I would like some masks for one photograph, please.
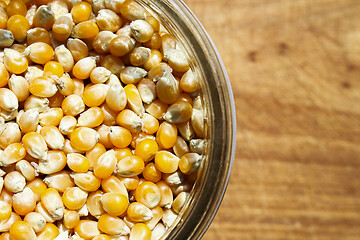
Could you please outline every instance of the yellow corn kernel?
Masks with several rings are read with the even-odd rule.
[[[28,21],[24,16],[20,15],[14,15],[10,17],[7,22],[7,29],[12,32],[13,35],[15,40],[19,41],[17,42],[22,42],[26,39],[27,35],[27,31],[30,29],[30,25]]]
[[[74,187],[66,189],[62,196],[63,204],[64,202],[65,207],[71,210],[77,210],[84,206],[84,205],[86,202],[88,195],[88,193],[78,187]]]
[[[104,234],[101,234],[96,236],[91,240],[111,240],[111,239],[108,235]]]
[[[126,95],[126,96],[128,102],[128,106],[137,114],[141,116],[144,112],[144,109],[140,95],[138,90],[134,84],[127,84],[124,88]]]
[[[163,210],[160,206],[156,206],[156,207],[151,209],[151,210],[153,214],[153,218],[148,221],[145,222],[145,224],[151,229],[149,230],[153,230],[158,223],[162,218],[163,214]]]
[[[157,181],[161,180],[161,176],[162,176],[160,171],[158,170],[153,162],[151,162],[146,165],[142,174],[145,179],[152,182],[159,182]]]
[[[27,9],[27,8],[24,2],[20,0],[13,0],[7,5],[6,10],[7,15],[10,17],[17,14],[24,16],[26,15]]]
[[[52,174],[47,175],[43,180],[43,181],[49,188],[53,188],[62,193],[68,188],[74,187],[75,185],[72,178],[71,179],[70,172],[68,171],[63,170]]]
[[[133,202],[128,206],[127,213],[127,217],[131,220],[135,222],[144,222],[149,220],[153,218],[153,214],[151,210],[143,204],[138,202]]]
[[[44,230],[46,225],[46,221],[44,217],[40,214],[36,212],[30,212],[24,217],[24,221],[28,223],[34,230],[36,233],[40,232]]]
[[[88,171],[90,167],[90,162],[86,157],[81,154],[75,153],[70,153],[68,154],[67,155],[67,164],[70,169],[75,172],[82,173],[84,173]]]
[[[151,49],[155,49],[157,50],[161,48],[162,44],[162,39],[161,35],[157,32],[154,32],[154,33],[148,42],[143,43],[143,47],[144,46]]]
[[[45,112],[39,114],[39,121],[40,125],[45,126],[57,126],[60,124],[61,120],[63,117],[63,110],[60,108],[51,108]]]
[[[90,214],[95,217],[98,217],[104,213],[106,213],[105,212],[100,201],[101,198],[103,194],[103,192],[99,190],[97,191],[91,192],[88,197],[86,202],[86,206]]]
[[[47,77],[39,77],[35,79],[30,83],[29,88],[30,93],[38,97],[51,97],[55,95],[58,89],[57,88],[55,82],[51,78]]]
[[[111,86],[110,87],[107,93],[106,99],[106,103],[109,108],[115,111],[120,111],[124,109],[127,103],[127,96],[125,91],[123,87],[119,84],[115,84]]]
[[[78,149],[83,151],[87,151],[93,148],[98,141],[100,137],[100,135],[93,129],[86,127],[78,127],[71,133],[70,138],[70,142],[72,146]]]
[[[22,216],[24,216],[29,213],[34,211],[36,206],[36,199],[35,195],[30,188],[26,187],[22,192],[17,193],[13,195],[12,207],[14,211],[18,214]]]
[[[6,202],[11,205],[12,205],[12,199],[13,193],[6,190],[6,188],[2,188],[2,190],[0,194],[0,201],[2,201]]]
[[[97,25],[94,21],[88,20],[89,21],[84,21],[79,23],[75,26],[73,30],[72,37],[76,38],[85,39],[92,39],[99,33],[99,29]]]
[[[168,49],[165,54],[167,61],[169,64],[175,71],[180,72],[184,72],[188,71],[190,67],[189,64],[187,57],[183,51],[179,49]]]
[[[92,70],[96,67],[96,63],[94,58],[92,57],[86,57],[84,58],[79,60],[74,66],[72,72],[75,77],[79,79],[85,79],[89,78]]]
[[[20,128],[23,133],[34,132],[35,132],[39,122],[39,113],[37,110],[33,109],[29,109],[20,116],[18,123]]]
[[[136,41],[128,36],[127,36],[122,35],[118,36],[113,39],[112,40],[109,45],[109,50],[112,55],[116,57],[120,57],[125,55],[129,53],[134,49]]]
[[[79,96],[75,94],[72,94],[68,96],[63,100],[61,107],[65,115],[68,115],[75,116],[79,114],[85,110],[85,105],[82,98]]]
[[[55,95],[49,98],[49,106],[52,108],[60,108],[62,103],[64,99],[64,96],[58,91]],[[58,77],[57,79],[59,79]]]
[[[188,121],[183,123],[177,124],[177,125],[179,132],[183,138],[187,141],[189,141],[193,138],[195,137],[195,133],[190,121]]]
[[[140,182],[140,180],[138,176],[130,177],[122,177],[118,176],[117,178],[121,181],[128,191],[131,191],[136,189]]]
[[[37,97],[33,95],[30,95],[26,100],[24,104],[24,110],[26,111],[30,109],[32,109],[36,110],[40,113],[41,112],[43,112],[47,110],[49,106],[49,100],[46,98]]]
[[[80,221],[80,217],[78,213],[79,212],[73,211],[65,210],[63,221],[66,228],[71,229],[75,228],[78,224]]]
[[[102,144],[98,142],[91,150],[87,151],[86,150],[86,155],[85,155],[89,162],[89,169],[92,170],[95,166],[99,157],[104,153],[106,152],[106,148]]]
[[[86,2],[78,2],[80,3],[76,3],[72,8],[70,13],[71,13],[74,23],[78,23],[81,22],[88,20],[92,11],[92,8],[90,4]]]
[[[164,116],[167,110],[168,106],[166,103],[164,103],[158,99],[155,99],[155,100],[148,105],[147,105],[145,109],[146,111],[147,112],[154,117],[159,120],[163,120],[163,116]]]
[[[13,111],[18,109],[19,105],[18,100],[14,92],[6,88],[0,88],[0,107],[6,111]]]
[[[55,15],[51,9],[51,7],[50,6],[42,5],[36,11],[34,16],[33,23],[35,27],[41,27],[47,29],[45,30],[50,30],[55,20]]]
[[[3,152],[0,156],[0,165],[3,166],[7,166],[11,164],[15,163],[22,159],[26,156],[26,151],[22,144],[18,143],[12,143],[5,148]]]
[[[36,235],[34,231],[30,225],[24,221],[17,221],[11,225],[10,230],[9,230],[11,238],[15,240],[35,240],[37,239]]]
[[[56,83],[56,85],[61,95],[68,96],[72,94],[74,94],[75,86],[74,80],[67,74],[63,74],[60,78],[52,76],[51,77]]]
[[[32,28],[27,31],[27,42],[29,45],[34,43],[37,42],[42,42],[46,43],[50,45],[51,43],[51,37],[49,33],[46,29],[42,28]]]
[[[200,155],[196,153],[185,153],[180,159],[179,164],[179,168],[181,172],[185,174],[189,174],[193,173],[197,170],[200,165],[201,161],[201,155]]]
[[[190,97],[189,93],[183,92],[180,94],[179,100],[177,101],[181,101],[189,103],[191,105],[193,105],[193,100],[191,96]]]
[[[106,125],[103,124],[96,128],[96,130],[100,136],[99,143],[100,143],[106,148],[113,148],[114,146],[110,140],[109,135],[110,127]]]
[[[175,103],[179,98],[180,96],[180,92],[179,83],[177,79],[172,75],[172,73],[165,71],[164,73],[159,79],[156,84],[156,90],[158,98],[163,102],[169,104]]]
[[[35,132],[29,132],[24,135],[22,139],[22,142],[25,148],[27,153],[31,156],[42,160],[46,160],[47,156],[47,149],[48,151],[47,145],[43,137],[39,133]]]
[[[64,212],[64,203],[63,205],[62,199],[59,193],[56,189],[52,188],[47,188],[41,196],[41,202],[52,217],[56,220],[58,220],[62,219]]]
[[[98,11],[96,18],[96,22],[99,27],[101,31],[107,31],[116,32],[122,25],[122,21],[119,15],[109,9],[100,9],[102,10]]]
[[[104,84],[95,84],[91,86],[84,90],[83,95],[82,97],[85,104],[90,107],[98,107],[105,101],[109,88],[110,87]]]
[[[18,51],[11,49],[8,48],[4,49],[4,64],[7,70],[12,73],[16,74],[20,74],[26,71],[28,66],[28,61],[25,56],[18,52]]]
[[[124,177],[132,177],[138,175],[143,172],[145,166],[144,162],[140,157],[136,156],[127,156],[119,161],[117,164],[117,169],[116,171],[119,176]]]
[[[8,16],[5,10],[3,9],[6,8],[6,4],[5,7],[3,4],[2,7],[0,9],[0,28],[2,29],[6,29],[6,24],[8,20]]]
[[[64,73],[64,69],[62,65],[59,63],[55,61],[50,61],[46,63],[44,67],[44,75],[47,76],[54,75],[60,78],[61,77],[62,77]]]
[[[39,178],[35,178],[35,179],[27,183],[26,187],[28,187],[32,190],[35,195],[37,203],[39,201],[40,201],[41,196],[47,187],[45,183]]]
[[[109,52],[109,47],[110,43],[117,35],[109,31],[100,31],[97,35],[93,40],[92,42],[92,46],[97,53],[100,54],[104,54]]]
[[[180,86],[183,91],[188,92],[193,92],[199,89],[200,88],[200,84],[198,79],[192,71],[190,68],[181,78],[180,82]]]
[[[205,132],[204,114],[203,110],[199,110],[194,108],[192,113],[191,120],[191,124],[195,133],[197,137],[202,138],[204,138]]]
[[[102,178],[101,185],[102,189],[107,192],[121,193],[122,194],[126,197],[128,198],[128,194],[127,189],[123,183],[119,178],[112,175],[110,177],[103,179]]]
[[[106,193],[102,195],[101,199],[100,199],[102,206],[106,212],[114,216],[118,216],[121,215],[126,212],[126,210],[128,206],[128,198],[122,194],[121,193],[117,193],[109,192],[111,193]]]
[[[21,76],[17,76],[13,74],[9,80],[8,81],[8,85],[10,89],[16,96],[19,102],[22,102],[26,100],[29,95],[29,84],[25,78]]]
[[[178,156],[180,158],[185,154],[190,152],[189,148],[186,142],[181,136],[177,136],[177,140],[174,146],[173,147],[173,151],[177,157]]]
[[[159,121],[153,116],[149,114],[145,113],[144,113],[142,117],[143,124],[142,131],[147,134],[153,134],[157,132],[159,128]]]
[[[0,201],[0,222],[1,220],[5,220],[9,218],[10,218],[12,210],[12,208],[10,204],[4,201]]]
[[[45,228],[44,230],[40,232],[37,236],[37,240],[54,240],[59,234],[59,230],[54,224],[50,223],[46,223]]]
[[[111,126],[109,130],[109,136],[110,140],[116,147],[120,148],[124,148],[128,146],[131,142],[132,140],[132,136],[131,132],[127,129],[119,126]]]
[[[74,116],[68,115],[62,118],[59,125],[59,129],[61,133],[65,135],[69,134],[76,128],[77,122],[76,118]]]
[[[175,187],[179,186],[179,185],[184,183],[185,179],[185,175],[179,170],[176,171],[172,173],[164,173],[162,178],[163,178],[164,181],[172,187],[175,186]],[[174,193],[173,189],[172,190]],[[176,195],[175,192],[174,194]]]
[[[47,156],[47,158],[48,159],[39,161],[39,165],[38,170],[40,173],[47,174],[51,174],[59,171],[63,169],[66,165],[66,157],[63,151],[55,150],[49,150]]]
[[[105,103],[100,106],[100,107],[103,112],[104,116],[104,119],[103,124],[108,125],[106,126],[111,126],[116,124],[116,120],[115,120],[118,113],[118,112],[111,109],[110,109],[106,103]],[[110,88],[108,94],[109,94],[111,87]]]
[[[96,67],[91,71],[90,78],[91,82],[95,84],[101,83],[105,83],[109,78],[112,73],[111,72],[111,71],[103,67]]]
[[[89,56],[89,50],[86,44],[86,43],[79,39],[71,39],[71,38],[67,40],[67,47],[68,49],[71,53],[75,61],[78,61]]]
[[[100,64],[101,66],[106,68],[110,70],[111,72],[117,76],[118,76],[125,67],[125,65],[121,59],[115,56],[111,55],[106,55],[102,60],[101,58]],[[110,50],[110,45],[109,48]]]
[[[189,197],[189,193],[187,192],[181,192],[174,200],[172,204],[172,209],[173,209],[175,213],[179,214],[184,205]]]
[[[74,228],[74,232],[79,236],[86,240],[90,240],[94,238],[96,236],[100,234],[100,232],[98,229],[97,224],[99,224],[95,221],[89,220],[80,220],[79,224]]]
[[[10,233],[8,232],[4,232],[6,233],[2,233],[0,236],[0,240],[10,240]]]
[[[169,122],[172,123],[182,123],[187,121],[191,118],[193,110],[192,105],[187,102],[181,101],[177,101],[168,108],[166,114],[164,115],[164,119]]]
[[[48,44],[43,42],[37,42],[30,45],[28,46],[26,51],[30,52],[29,53],[29,58],[34,62],[40,64],[45,64],[51,60],[53,58],[54,54],[53,48]]]
[[[35,209],[35,212],[40,214],[46,221],[47,222],[55,222],[55,220],[49,213],[41,202],[38,202]],[[44,231],[46,229],[45,227]]]
[[[78,119],[78,126],[88,127],[93,128],[99,126],[104,120],[104,114],[102,110],[98,107],[92,107],[85,111],[86,112],[81,113]]]
[[[125,109],[121,111],[116,118],[116,123],[123,127],[127,128],[129,130],[134,133],[134,132],[138,132],[141,130],[142,126],[142,121],[141,119],[136,113],[129,109]]]
[[[129,229],[127,227],[123,220],[115,216],[111,216],[111,215],[104,213],[106,214],[101,215],[99,219],[98,220],[98,228],[103,232],[110,235],[123,235],[128,234]]]
[[[143,47],[136,47],[138,48],[134,48],[132,52],[131,51],[129,58],[130,56],[130,61],[131,65],[136,66],[142,66],[147,60],[150,56],[151,52],[151,49]]]
[[[90,172],[84,173],[74,173],[73,175],[74,183],[79,187],[84,190],[89,192],[96,191],[100,186],[101,182],[99,178],[95,176],[92,172],[88,171]]]
[[[137,87],[141,98],[144,103],[149,104],[154,100],[156,99],[156,87],[155,83],[151,80],[146,78],[143,78],[139,83]]]
[[[68,49],[63,45],[61,45],[55,48],[55,60],[59,62],[63,67],[65,72],[70,72],[72,69],[74,65],[74,59],[69,49]]]
[[[175,172],[178,168],[179,163],[180,159],[175,155],[170,152],[162,150],[162,151],[157,152],[155,156],[155,165],[157,169],[163,173],[171,173]]]
[[[31,181],[35,179],[36,175],[36,173],[34,167],[26,160],[20,160],[20,161],[16,163],[16,170],[20,172],[26,179],[27,181]]]
[[[114,171],[116,167],[117,161],[117,159],[113,150],[110,150],[106,152],[99,157],[96,164],[93,169],[94,175],[102,179],[110,177]]]
[[[136,2],[132,0],[126,0],[121,6],[120,10],[121,14],[121,15],[130,20],[143,19],[145,19],[146,16],[145,9]]]
[[[6,122],[3,130],[0,134],[0,146],[3,150],[4,149],[9,145],[12,143],[16,143],[20,142],[21,138],[21,133],[19,127],[16,123],[12,122],[8,122],[7,124]]]
[[[131,156],[133,155],[132,151],[128,148],[116,148],[112,149],[115,151],[115,154],[117,158],[117,161],[119,161],[123,158],[127,156]]]
[[[143,43],[149,41],[151,38],[154,32],[153,28],[152,27],[149,23],[144,20],[135,20],[130,23],[130,26],[133,37],[139,42]]]
[[[160,51],[155,49],[152,49],[150,55],[150,56],[144,64],[144,66],[145,70],[149,71],[156,66],[162,62],[162,57],[163,57]]]
[[[142,223],[136,223],[131,230],[129,240],[150,240],[151,236],[151,231],[150,229],[146,224]]]
[[[155,155],[158,151],[158,145],[156,141],[152,139],[144,139],[137,144],[135,148],[135,155],[140,157],[146,163],[152,160],[155,156]]]
[[[161,194],[160,190],[158,186],[152,182],[148,181],[145,181],[139,185],[135,190],[135,197],[136,201],[141,203],[148,207],[148,208],[152,208],[156,207],[159,203],[161,199]]]
[[[5,220],[1,220],[0,223],[1,230],[4,232],[9,231],[9,230],[13,223],[18,222],[16,221],[21,221],[21,217],[14,212],[11,212],[11,216],[7,219]]]
[[[160,147],[166,149],[173,147],[175,145],[177,138],[177,127],[175,124],[167,123],[169,122],[164,122],[160,124],[160,125],[156,135],[156,140]]]
[[[9,73],[4,64],[2,63],[0,63],[0,87],[3,87],[7,85],[9,78]]]

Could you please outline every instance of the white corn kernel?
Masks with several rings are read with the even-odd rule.
[[[23,77],[21,76],[17,76],[13,74],[10,78],[8,84],[10,89],[11,89],[18,99],[19,102],[25,101],[29,95],[29,84],[27,80]]]
[[[34,230],[37,233],[41,232],[45,228],[46,222],[45,218],[39,213],[35,212],[30,212],[24,217],[24,221],[28,223]]]
[[[26,179],[27,181],[31,181],[35,179],[36,175],[37,175],[35,170],[33,166],[26,160],[20,160],[20,161],[16,163],[16,170],[20,172]]]
[[[109,89],[106,98],[106,103],[109,108],[115,111],[120,111],[124,109],[127,103],[127,100],[125,91],[123,87],[119,84],[113,84]]]
[[[13,111],[18,109],[18,100],[15,94],[10,90],[6,88],[0,88],[0,108],[5,110],[8,111]]]
[[[7,190],[14,193],[20,192],[24,189],[26,184],[26,180],[24,176],[22,176],[19,172],[15,171],[12,171],[5,176],[4,181],[4,185]]]

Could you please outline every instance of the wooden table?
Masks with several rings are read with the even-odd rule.
[[[360,239],[360,0],[185,0],[201,21],[213,39],[226,65],[233,89],[237,112],[237,141],[236,156],[230,181],[226,195],[217,215],[210,228],[204,236],[205,240],[244,240],[248,239],[271,240],[293,240],[297,239],[324,240],[335,240]]]

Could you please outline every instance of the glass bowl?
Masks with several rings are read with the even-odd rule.
[[[178,218],[168,230],[161,239],[175,239],[179,240],[186,239],[196,240],[201,238],[209,226],[217,211],[224,195],[228,182],[235,153],[236,135],[236,118],[234,102],[230,82],[223,63],[215,46],[204,28],[199,21],[182,0],[135,0],[156,17],[169,33],[174,36],[180,45],[186,52],[190,61],[190,65],[192,69],[201,79],[202,92],[205,115],[206,133],[205,158],[200,169],[197,181],[191,192],[190,198],[180,213]]]

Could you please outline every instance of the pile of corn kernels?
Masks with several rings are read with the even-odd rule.
[[[190,68],[188,59],[173,37],[167,33],[157,20],[138,4],[130,0],[0,0],[0,141],[0,240],[47,240],[80,239],[105,240],[113,239],[148,240],[159,239],[174,222],[183,207],[196,180],[204,149],[204,116],[198,80]]]

